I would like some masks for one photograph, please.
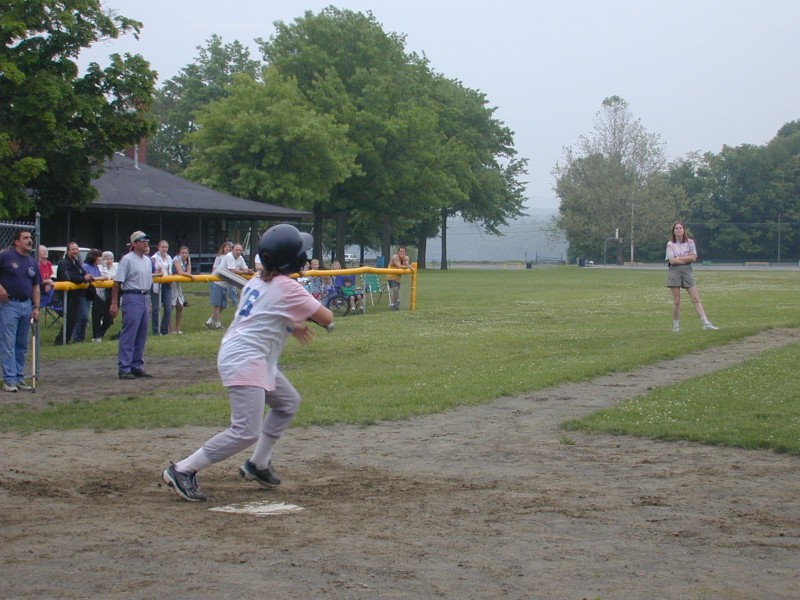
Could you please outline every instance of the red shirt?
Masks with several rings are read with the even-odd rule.
[[[40,260],[38,263],[40,273],[42,281],[52,279],[53,273],[53,269],[51,261],[47,260],[43,262]]]

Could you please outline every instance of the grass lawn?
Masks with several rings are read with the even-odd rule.
[[[320,332],[312,347],[302,348],[292,340],[283,355],[282,367],[305,399],[294,425],[362,424],[442,411],[454,406],[486,402],[504,395],[511,395],[624,370],[732,341],[768,328],[800,326],[800,298],[797,293],[798,274],[791,271],[698,271],[697,276],[703,304],[719,331],[704,333],[685,293],[681,334],[672,334],[671,301],[663,270],[609,269],[565,266],[524,270],[420,271],[417,311],[390,312],[384,304],[365,315],[339,319],[335,333]],[[666,403],[677,397],[692,397],[701,407],[709,401],[706,380],[684,384],[661,396],[657,390],[638,405],[648,415],[636,418],[609,410],[600,421],[587,420],[570,426],[662,437],[678,437],[800,452],[796,386],[789,368],[797,348],[765,356],[767,374],[750,364],[712,377],[735,382],[717,396],[736,394],[764,397],[767,382],[783,383],[770,390],[770,419],[749,438],[723,432],[751,428],[755,413],[720,402],[714,410],[699,410],[691,418],[708,420],[707,431],[718,430],[725,439],[693,437],[675,422],[664,419],[660,430],[636,430],[643,420],[664,413]],[[163,393],[137,398],[113,398],[34,410],[19,405],[0,407],[1,430],[30,431],[45,428],[146,428],[195,424],[225,426],[228,418],[227,398],[220,384],[201,383],[183,388],[168,387]],[[159,356],[215,356],[221,335],[202,328],[206,307],[187,308],[186,335],[150,339],[146,357],[153,361]],[[69,356],[89,357],[114,356],[116,344],[69,345]],[[789,429],[779,444],[767,443],[772,418],[783,421]],[[67,354],[67,348],[45,345],[42,362]],[[731,413],[731,424],[719,425],[722,413]],[[404,281],[404,307],[408,307],[408,281]]]

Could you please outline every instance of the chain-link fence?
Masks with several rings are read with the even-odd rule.
[[[16,237],[17,232],[21,229],[30,231],[32,234],[34,247],[33,254],[35,258],[38,254],[37,250],[40,238],[40,214],[36,213],[35,222],[23,221],[4,221],[0,222],[0,250],[6,250],[13,247],[13,242]],[[35,343],[31,353],[34,355],[29,357],[32,367],[30,368],[36,372],[32,373],[38,380],[40,360],[40,342],[41,336],[35,335]],[[37,329],[32,328],[33,333]]]
[[[0,222],[0,250],[5,250],[13,247],[13,241],[19,229],[25,229],[30,230],[33,236],[34,248],[38,245],[40,237],[40,216],[37,212],[34,222],[18,221],[4,221]]]

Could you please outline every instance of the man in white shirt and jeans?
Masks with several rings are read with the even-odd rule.
[[[245,258],[242,256],[243,248],[241,244],[236,243],[228,254],[226,254],[221,265],[229,271],[241,276],[249,276],[254,274],[254,271],[248,268]],[[231,301],[235,307],[238,303],[238,292],[234,286],[228,285],[229,296]]]

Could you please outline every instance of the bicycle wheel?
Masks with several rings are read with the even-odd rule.
[[[328,307],[335,316],[342,317],[348,314],[349,310],[349,302],[343,295],[338,295],[329,300]]]

